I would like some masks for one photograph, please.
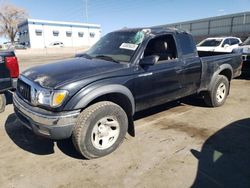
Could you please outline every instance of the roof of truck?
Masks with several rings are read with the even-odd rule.
[[[120,32],[124,31],[131,32],[144,31],[146,33],[151,34],[155,35],[153,34],[168,33],[190,33],[184,30],[175,28],[163,27],[143,27],[141,28],[123,28],[119,30],[113,32],[117,32],[121,31]]]

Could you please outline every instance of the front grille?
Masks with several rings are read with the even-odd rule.
[[[28,101],[30,102],[31,100],[31,86],[19,79],[18,80],[17,87],[17,91],[21,96],[22,97]]]

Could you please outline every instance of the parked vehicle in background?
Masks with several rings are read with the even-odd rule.
[[[20,44],[16,44],[15,46],[14,44],[14,49],[23,49],[24,50],[28,48],[24,45]]]
[[[3,112],[5,108],[6,102],[5,92],[8,90],[11,90],[17,87],[16,86],[17,79],[19,75],[19,70],[18,61],[13,51],[0,51],[0,112]]]
[[[89,50],[85,53],[79,54],[74,58],[51,64],[47,64],[29,69],[22,73],[18,80],[17,91],[13,97],[14,108],[17,115],[24,125],[38,135],[54,139],[64,139],[72,137],[76,149],[84,156],[89,159],[104,156],[114,151],[123,141],[128,130],[133,130],[133,116],[136,112],[193,94],[202,94],[207,105],[214,107],[223,105],[229,93],[231,79],[241,74],[241,54],[228,54],[215,56],[199,57],[194,41],[191,35],[185,31],[173,29],[124,29],[107,34],[102,38]]]
[[[220,52],[224,53],[225,52],[230,53],[236,48],[240,46],[238,45],[242,43],[241,39],[234,37],[216,37],[214,38],[208,38],[200,42],[197,46],[197,50],[201,52]]]
[[[243,74],[248,75],[250,75],[250,37],[248,37],[238,48],[233,51],[236,52],[237,52],[242,54],[242,58],[243,62],[242,69]]]
[[[49,47],[64,47],[64,44],[61,42],[54,42],[50,44]]]
[[[4,42],[2,46],[4,50],[10,50],[8,51],[14,50],[14,45],[10,42]]]

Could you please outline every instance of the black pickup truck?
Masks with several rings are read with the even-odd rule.
[[[0,51],[0,112],[3,112],[5,108],[6,102],[5,92],[8,90],[13,90],[16,86],[16,82],[19,75],[19,70],[18,61],[13,51]]]
[[[139,111],[193,94],[202,94],[207,104],[212,107],[221,106],[225,101],[230,89],[230,81],[241,73],[241,54],[231,54],[203,57],[199,57],[195,44],[191,35],[184,31],[172,29],[140,29],[125,29],[109,33],[103,37],[89,50],[85,53],[79,54],[74,58],[32,68],[22,73],[18,80],[17,91],[13,98],[15,112],[24,125],[39,135],[54,139],[63,139],[71,137],[76,148],[86,158],[97,158],[108,154],[115,150],[122,142],[128,130],[133,130],[133,115]]]

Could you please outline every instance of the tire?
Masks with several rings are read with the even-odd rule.
[[[224,104],[229,93],[229,81],[227,77],[223,75],[218,75],[215,81],[211,91],[207,92],[204,96],[204,100],[207,105],[211,107],[218,107],[223,105]]]
[[[0,113],[3,112],[4,112],[6,104],[6,99],[4,94],[0,94]]]
[[[72,139],[75,147],[85,158],[90,159],[101,157],[109,154],[118,148],[123,141],[127,132],[128,128],[128,118],[126,113],[121,107],[114,103],[107,101],[103,101],[94,104],[82,111],[78,118],[75,126],[73,130]]]

